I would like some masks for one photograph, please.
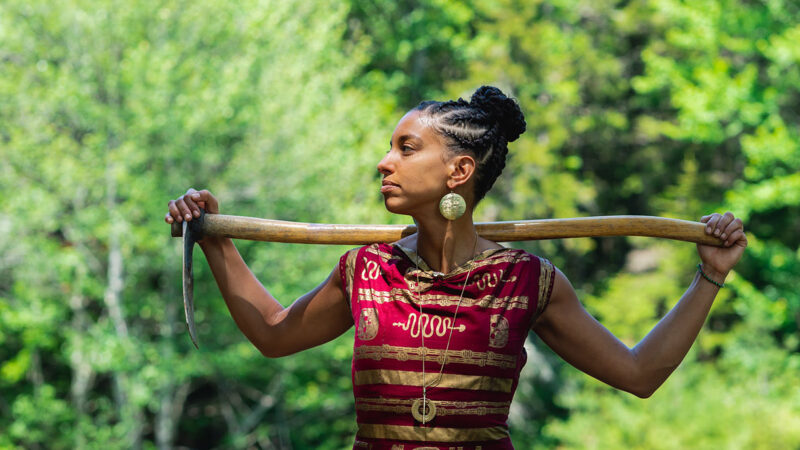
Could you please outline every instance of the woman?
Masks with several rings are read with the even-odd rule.
[[[679,302],[640,343],[630,350],[585,311],[566,277],[546,260],[520,250],[508,249],[478,236],[471,218],[475,205],[488,191],[504,167],[508,144],[525,131],[525,120],[516,102],[494,87],[480,87],[470,101],[424,102],[403,116],[392,135],[390,149],[377,167],[383,178],[381,189],[388,211],[413,216],[419,232],[392,244],[375,244],[346,252],[326,281],[285,308],[269,294],[250,271],[229,239],[207,238],[200,242],[228,307],[239,328],[266,357],[284,356],[327,342],[356,324],[353,363],[353,380],[358,426],[355,448],[513,448],[507,432],[508,409],[525,359],[524,342],[530,328],[564,360],[599,380],[644,398],[652,394],[679,364],[694,341],[728,272],[739,260],[747,244],[741,221],[729,213],[704,216],[706,232],[725,240],[724,248],[697,245],[701,262],[696,277]],[[218,201],[210,192],[191,190],[169,204],[168,223],[196,218],[201,207],[212,213],[219,213]]]

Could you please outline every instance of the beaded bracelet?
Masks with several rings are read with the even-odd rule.
[[[719,283],[712,279],[707,275],[704,272],[702,268],[702,263],[697,263],[697,267],[702,277],[719,288],[723,288],[725,286],[724,283]]]

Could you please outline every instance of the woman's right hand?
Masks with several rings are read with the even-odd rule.
[[[165,221],[170,224],[174,222],[180,223],[184,220],[189,221],[200,216],[200,208],[202,208],[208,213],[219,214],[219,203],[215,196],[207,190],[198,191],[190,187],[185,194],[174,200],[168,201],[168,212],[165,217]]]

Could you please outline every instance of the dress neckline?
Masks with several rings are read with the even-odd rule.
[[[488,249],[481,252],[476,255],[471,259],[452,269],[450,272],[446,273],[435,271],[429,267],[426,261],[418,255],[416,251],[400,244],[395,243],[390,245],[400,250],[414,266],[411,270],[413,271],[418,269],[421,273],[436,278],[440,278],[449,277],[466,272],[475,268],[477,264],[498,253],[511,250],[505,247],[493,249]]]

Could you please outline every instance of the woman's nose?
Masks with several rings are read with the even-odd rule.
[[[379,162],[377,166],[378,172],[384,175],[391,173],[392,161],[392,153],[391,149]]]

